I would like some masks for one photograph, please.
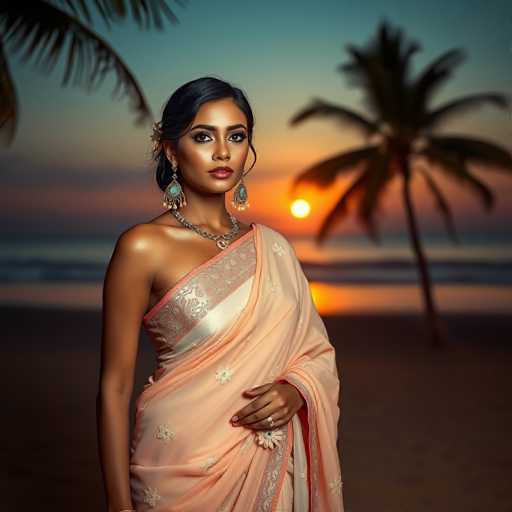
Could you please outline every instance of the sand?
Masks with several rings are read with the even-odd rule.
[[[512,318],[506,315],[472,314],[444,315],[451,342],[445,350],[434,352],[429,348],[423,318],[415,315],[355,316],[326,317],[325,322],[337,354],[342,385],[339,450],[341,455],[345,512],[463,512],[512,512],[511,476],[512,472],[512,415],[509,396],[512,380]],[[101,511],[106,510],[96,444],[95,403],[98,382],[101,317],[100,313],[46,309],[4,307],[0,310],[4,332],[2,347],[2,373],[4,377],[4,448],[8,457],[8,484],[2,500],[2,511]],[[142,333],[134,398],[152,370],[153,354],[148,339]]]

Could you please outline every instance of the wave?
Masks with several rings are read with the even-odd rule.
[[[346,260],[341,262],[325,263],[302,261],[302,267],[309,280],[337,284],[417,284],[419,277],[418,270],[413,261],[403,258],[359,260]],[[73,282],[96,283],[103,281],[106,269],[105,263],[94,261],[79,261],[75,259],[58,261],[43,258],[11,259],[0,260],[0,283],[37,281],[44,282]],[[428,266],[433,282],[438,283],[512,285],[512,260],[470,259],[429,259]]]
[[[310,262],[302,262],[302,267],[309,280],[340,284],[417,284],[419,279],[418,267],[409,259],[400,259],[396,258],[364,261],[347,261],[325,264]],[[428,264],[428,269],[433,282],[449,284],[481,284],[508,285],[512,284],[512,260],[502,260],[498,261],[479,259],[466,259],[462,260],[450,259],[429,259]]]

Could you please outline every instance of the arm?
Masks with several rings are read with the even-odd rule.
[[[134,374],[142,316],[147,306],[153,277],[152,251],[144,226],[135,226],[121,235],[117,243],[106,271],[103,292],[102,341],[99,387],[96,400],[98,445],[108,509],[109,512],[118,512],[124,509],[133,509],[129,483],[129,406],[133,388]]]

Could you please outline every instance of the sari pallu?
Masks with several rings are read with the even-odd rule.
[[[136,415],[130,457],[130,480],[133,502],[137,511],[174,512],[235,511],[276,512],[293,448],[294,459],[293,512],[343,512],[342,486],[337,441],[339,383],[334,349],[329,341],[325,327],[313,303],[307,280],[291,245],[283,235],[267,226],[253,223],[254,265],[244,264],[244,255],[251,247],[249,233],[181,279],[173,289],[173,301],[192,280],[204,276],[217,264],[222,264],[225,277],[211,293],[223,296],[214,310],[197,315],[202,319],[186,331],[187,319],[175,314],[176,325],[160,323],[152,324],[154,307],[146,316],[144,324],[157,350],[158,366],[136,402]],[[254,399],[243,396],[243,391],[261,384],[285,380],[295,386],[304,398],[306,404],[287,424],[271,429],[270,433],[279,431],[282,435],[272,450],[256,442],[263,431],[231,426],[230,417]],[[219,316],[209,318],[218,308],[223,308],[229,320],[208,333],[203,325],[219,323]],[[157,306],[166,307],[167,293]]]

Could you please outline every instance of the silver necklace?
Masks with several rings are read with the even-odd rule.
[[[232,226],[231,230],[227,233],[221,235],[213,234],[203,230],[196,225],[186,220],[181,213],[171,208],[170,212],[178,221],[188,228],[193,230],[203,237],[216,241],[216,245],[222,250],[226,248],[239,231],[240,229],[237,219],[232,214],[228,212]]]

